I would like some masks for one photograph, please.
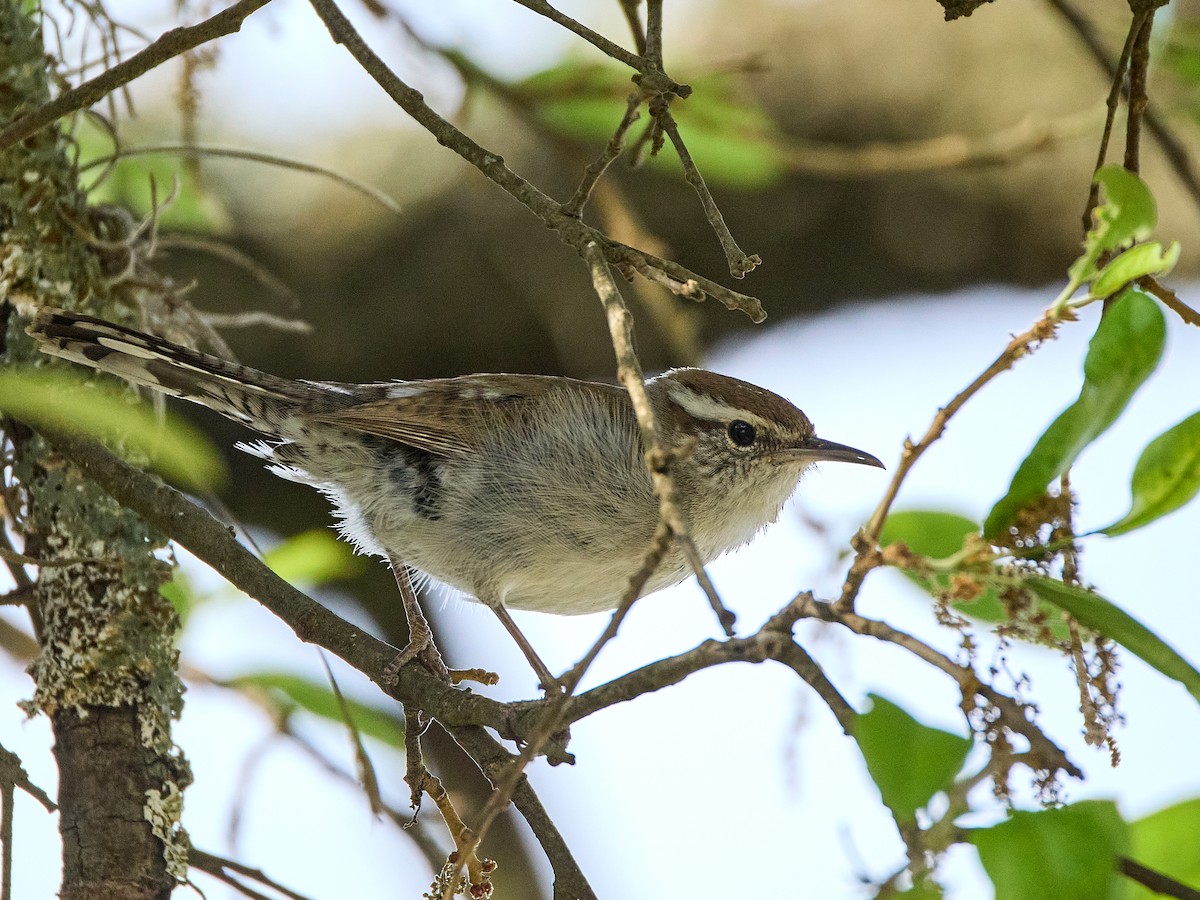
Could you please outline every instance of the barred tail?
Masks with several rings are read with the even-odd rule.
[[[37,341],[42,352],[106,372],[166,394],[193,401],[261,431],[276,432],[282,420],[292,414],[319,390],[316,385],[302,384],[243,366],[104,320],[44,306],[38,310],[26,331]]]

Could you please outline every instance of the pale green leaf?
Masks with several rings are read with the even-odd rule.
[[[1193,499],[1200,490],[1200,413],[1196,413],[1153,440],[1143,451],[1135,467],[1132,479],[1132,504],[1130,510],[1120,521],[1100,530],[1110,536],[1120,535],[1144,526],[1176,510]]]
[[[1102,166],[1093,178],[1103,188],[1103,196],[1092,212],[1093,224],[1085,238],[1085,251],[1070,268],[1070,275],[1075,282],[1082,283],[1091,279],[1095,273],[1096,263],[1104,252],[1114,250],[1129,242],[1146,238],[1156,223],[1156,208],[1154,198],[1147,185],[1135,174],[1117,165]]]
[[[1053,898],[1057,900],[1113,900],[1120,895],[1122,885],[1117,870],[1117,862],[1128,846],[1127,828],[1113,802],[1090,800],[1059,808],[1032,812],[1015,810],[1009,819],[989,828],[970,830],[969,835],[979,852],[982,863],[995,888],[995,900],[1030,900],[1034,898]]]
[[[1129,856],[1137,862],[1196,890],[1200,890],[1200,830],[1200,798],[1193,798],[1173,805],[1129,824],[1131,843]],[[1163,896],[1130,881],[1127,900],[1157,900]]]
[[[1180,683],[1200,702],[1200,672],[1165,641],[1128,613],[1096,593],[1049,578],[1038,576],[1029,576],[1021,583],[1040,598],[1067,612],[1079,622],[1116,642],[1165,675]]]
[[[872,778],[880,790],[883,800],[900,824],[911,821],[917,810],[925,806],[934,794],[950,786],[973,744],[969,738],[923,725],[901,708],[882,697],[871,694],[872,710],[855,718],[854,734]]]
[[[1174,241],[1165,251],[1157,241],[1138,244],[1121,253],[1105,266],[1092,282],[1090,293],[1097,297],[1108,296],[1127,284],[1146,275],[1162,276],[1169,273],[1177,263],[1180,253],[1180,244]]]
[[[328,685],[316,682],[304,677],[283,672],[259,672],[242,676],[223,683],[241,690],[256,689],[266,691],[286,705],[293,705],[340,725],[346,725],[345,711],[349,711],[354,727],[363,733],[397,748],[404,746],[404,723],[387,712],[356,701],[339,699]]]
[[[160,419],[149,407],[132,399],[130,395],[98,381],[86,381],[76,376],[43,368],[0,370],[0,409],[33,426],[118,443],[130,454],[149,460],[150,466],[172,482],[190,490],[211,489],[226,481],[226,470],[222,458],[204,435],[182,419],[169,413]]]
[[[276,574],[295,585],[314,586],[353,576],[362,570],[362,559],[355,556],[347,543],[340,541],[327,529],[314,529],[292,536],[264,554],[264,561]]]
[[[1107,430],[1125,408],[1135,392],[1157,366],[1165,343],[1165,320],[1156,300],[1135,290],[1128,290],[1103,316],[1091,341],[1084,365],[1085,380],[1078,399],[1047,428],[1015,473],[1007,493],[993,507],[984,523],[984,534],[994,538],[1010,525],[1021,508],[1041,496],[1050,482],[1067,470],[1088,445]]]
[[[703,177],[711,183],[746,189],[760,189],[776,183],[787,173],[787,159],[773,122],[754,98],[738,94],[736,81],[726,75],[709,75],[690,81],[694,92],[685,100],[677,100],[671,107],[683,138]],[[625,112],[627,96],[636,90],[625,68],[605,65],[584,65],[574,60],[533,75],[513,86],[547,126],[562,134],[591,142],[608,141]],[[678,170],[681,163],[669,143],[649,164]],[[641,119],[629,133],[628,146],[649,118],[643,107]]]

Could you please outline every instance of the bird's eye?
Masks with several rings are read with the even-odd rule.
[[[754,426],[747,422],[741,419],[732,421],[728,427],[728,433],[730,438],[734,444],[740,447],[748,447],[754,443],[756,438],[756,430]]]

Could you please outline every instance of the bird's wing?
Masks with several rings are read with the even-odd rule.
[[[530,375],[471,375],[454,378],[365,386],[361,390],[370,392],[371,399],[338,409],[308,412],[304,418],[324,424],[383,437],[431,453],[448,456],[470,454],[476,450],[484,433],[527,410],[530,401],[561,387],[565,379]],[[605,385],[589,385],[590,388],[623,395],[622,389]]]

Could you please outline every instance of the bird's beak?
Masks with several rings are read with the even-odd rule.
[[[834,461],[867,465],[881,468],[885,468],[882,462],[874,456],[849,446],[815,437],[808,438],[802,445],[780,450],[773,456],[777,462],[807,462]]]

